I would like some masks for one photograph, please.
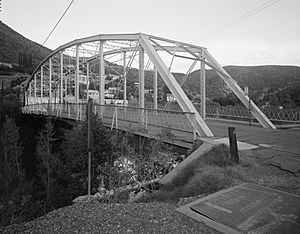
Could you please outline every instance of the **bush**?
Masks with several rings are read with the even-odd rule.
[[[201,164],[214,165],[214,166],[225,167],[233,165],[234,163],[231,159],[230,153],[228,148],[226,145],[222,144],[212,148],[210,151],[206,153],[201,157],[199,159],[197,162],[197,166],[201,166]]]
[[[182,197],[189,197],[201,194],[210,194],[230,186],[239,181],[244,177],[242,175],[243,165],[237,165],[233,162],[231,160],[228,147],[225,145],[219,145],[214,147],[209,151],[197,159],[192,163],[188,164],[184,169],[179,172],[171,182],[163,187],[159,190],[145,196],[138,200],[144,202],[156,200],[160,201],[173,200],[177,200]],[[249,168],[249,164],[245,165]]]
[[[207,166],[197,170],[195,174],[188,182],[183,188],[184,194],[182,194],[186,197],[187,196],[194,196],[200,194],[209,194],[218,191],[231,185],[232,185],[233,181],[231,177],[226,174],[227,169],[225,168],[218,167],[212,166]]]
[[[187,183],[189,179],[193,177],[194,176],[197,169],[207,165],[222,167],[225,167],[230,166],[234,164],[230,157],[229,150],[227,146],[223,144],[216,146],[197,159],[192,163],[188,164],[184,169],[180,171],[170,183],[166,185],[166,189],[172,190],[175,187],[181,186]]]

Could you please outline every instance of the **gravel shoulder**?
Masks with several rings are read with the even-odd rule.
[[[25,223],[8,226],[1,230],[0,227],[0,233],[219,233],[202,224],[187,217],[175,211],[176,204],[161,202],[139,203],[107,204],[94,201],[94,202],[82,204],[76,204],[53,211],[35,220]]]

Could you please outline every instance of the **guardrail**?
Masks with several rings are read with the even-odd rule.
[[[219,118],[236,119],[244,121],[249,121],[249,119],[252,121],[257,121],[253,117],[248,108],[241,106],[223,106],[207,104],[206,107],[206,113],[207,117],[215,118]],[[274,123],[279,124],[300,124],[300,109],[287,109],[265,108],[260,108],[262,112],[266,115],[266,117]],[[170,107],[170,109],[175,110],[180,110],[179,104],[173,103]],[[199,113],[200,108],[200,104],[194,104],[195,108],[197,109]]]
[[[136,128],[141,128],[147,131],[150,130],[156,129],[156,132],[164,128],[179,132],[184,132],[190,134],[195,138],[195,131],[190,121],[195,121],[195,114],[190,112],[171,111],[150,109],[146,108],[128,107],[113,105],[105,105],[93,104],[93,112],[102,118],[102,122],[107,126],[119,129],[131,127]],[[39,114],[60,117],[71,119],[78,121],[84,121],[86,117],[86,104],[59,104],[35,104],[24,106],[22,110],[23,113],[32,114]]]
[[[237,118],[243,120],[248,120],[253,118],[252,114],[248,111],[250,110],[245,107],[237,107],[231,106],[233,107],[225,106],[227,107],[211,105],[207,105],[206,108],[206,112],[208,117],[221,118]],[[280,123],[300,123],[300,110],[292,109],[285,109],[265,108],[261,108],[262,112],[266,115],[267,118],[273,122]]]

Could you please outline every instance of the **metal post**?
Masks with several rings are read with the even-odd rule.
[[[100,42],[99,49],[99,77],[100,81],[99,90],[99,103],[100,105],[104,105],[105,103],[105,98],[104,94],[105,90],[105,75],[104,58],[104,53],[103,49],[104,41],[101,40]]]
[[[142,46],[140,46],[139,49],[139,108],[144,108],[144,50]]]
[[[34,76],[34,104],[38,103],[37,102],[37,91],[36,88],[37,90],[36,79],[36,73]]]
[[[75,103],[78,104],[79,102],[79,44],[76,44],[76,63],[75,78]]]
[[[89,62],[87,62],[87,81],[86,88],[86,92],[87,98],[86,96],[87,99],[87,103],[89,99],[89,79],[90,81],[89,72]]]
[[[67,91],[68,85],[67,80],[67,76],[65,76],[65,99],[67,96]]]
[[[249,125],[250,127],[252,123],[252,119],[251,106],[250,91],[250,86],[248,91],[249,105],[248,104],[249,111]]]
[[[92,145],[92,107],[93,103],[92,99],[90,99],[88,100],[87,109],[87,113],[88,131],[88,196],[92,195],[91,194],[91,163]]]
[[[197,135],[196,130],[197,129],[193,128],[193,141],[195,142],[197,138]],[[192,114],[192,120],[195,125],[196,122],[196,118],[195,114]]]
[[[201,109],[200,107],[202,117],[204,121],[206,118],[206,98],[205,75],[205,63],[204,50],[202,50],[201,53],[201,61],[200,78],[200,86],[201,104]]]
[[[116,107],[115,106],[116,110],[115,108],[116,118],[116,131],[118,128],[118,108]]]
[[[30,81],[29,86],[29,90],[28,101],[28,105],[30,103],[31,105],[32,93],[31,95],[32,86],[31,88],[32,83]]]
[[[40,79],[41,83],[40,81],[41,90],[40,88],[41,94],[40,93],[41,98],[41,102],[44,102],[42,101],[43,95],[43,64],[41,67],[41,81]]]
[[[230,146],[230,150],[232,162],[233,161],[237,163],[239,162],[238,148],[237,144],[237,140],[236,136],[235,127],[228,127],[229,140]]]
[[[127,94],[127,81],[126,66],[126,52],[123,52],[123,72],[124,82],[123,87],[124,95],[123,93],[124,106],[126,106]]]
[[[63,103],[63,52],[61,52],[60,57],[60,103]]]
[[[142,108],[140,114],[141,114],[140,116],[141,124],[143,125],[145,121],[144,120],[144,85],[144,50],[142,46],[140,46],[139,49],[139,108]]]
[[[52,101],[52,58],[49,58],[49,102],[51,105]]]
[[[157,75],[157,69],[155,65],[154,67],[154,86],[153,84],[154,88],[154,109],[157,109],[158,107],[158,103],[157,99],[158,97],[157,82],[157,77],[158,73]]]

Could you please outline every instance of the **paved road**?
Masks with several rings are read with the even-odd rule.
[[[216,137],[220,138],[228,136],[228,127],[235,127],[238,141],[261,146],[260,148],[253,151],[253,155],[261,161],[261,162],[275,166],[292,173],[296,176],[300,176],[300,129],[278,129],[274,130],[270,129],[265,129],[257,125],[249,127],[247,123],[231,121],[226,121],[209,119],[207,122],[208,125]]]
[[[300,155],[300,129],[275,129],[277,130],[263,128],[257,125],[250,126],[246,123],[232,121],[208,119],[207,122],[208,125],[216,137],[228,137],[228,127],[235,127],[236,131],[237,139],[240,141],[256,145],[268,145],[272,146],[271,148],[288,152]]]

